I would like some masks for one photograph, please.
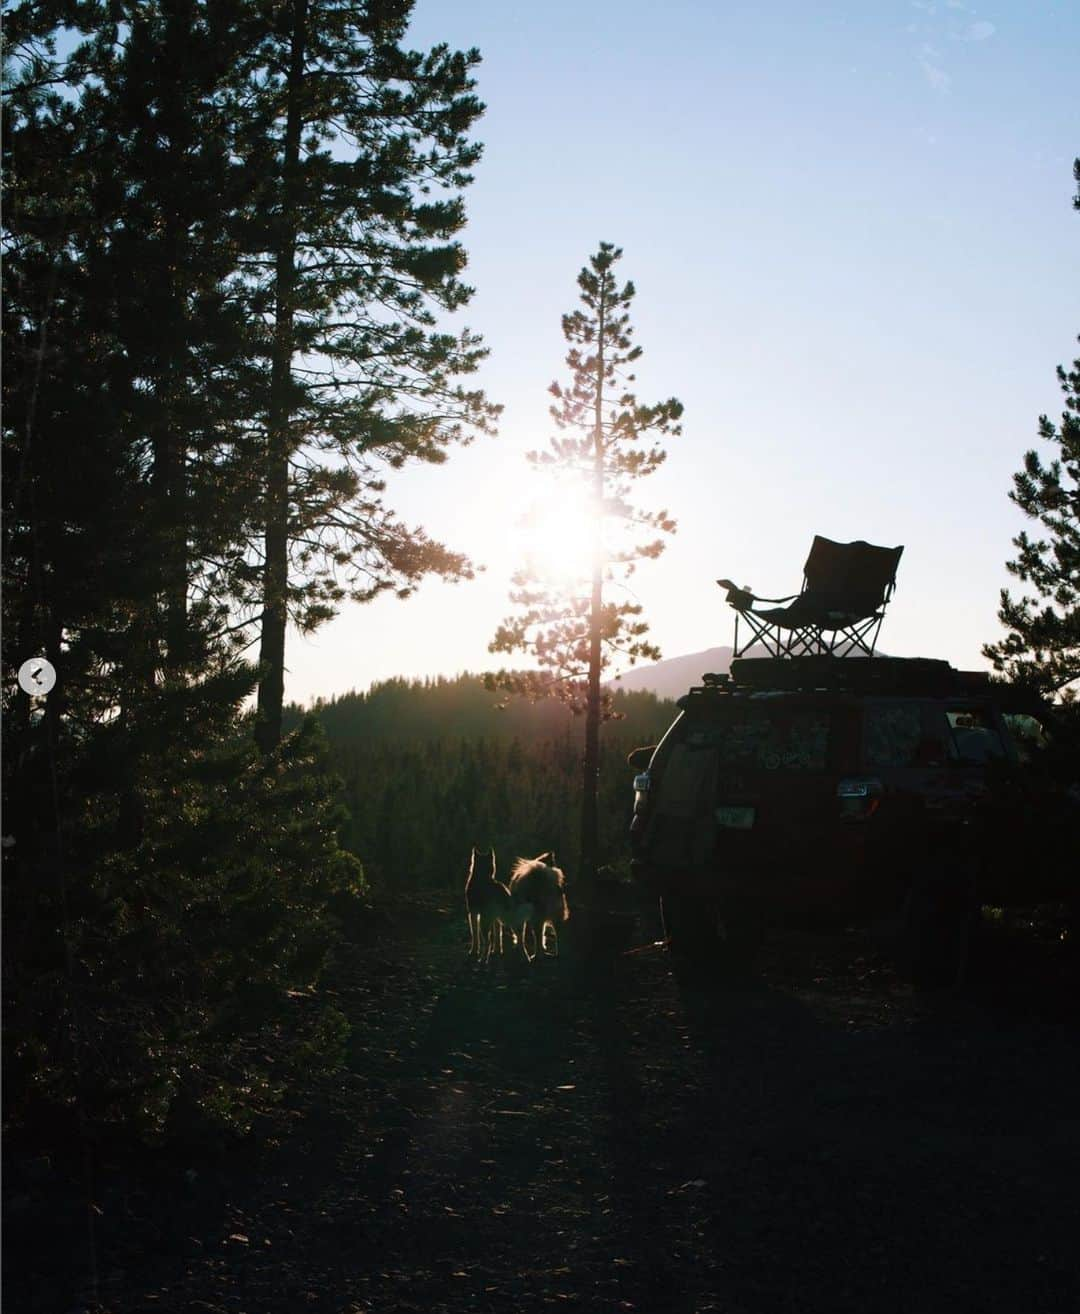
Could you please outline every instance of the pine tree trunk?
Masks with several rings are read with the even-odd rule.
[[[182,83],[170,85],[159,106],[169,143],[161,183],[162,228],[160,248],[153,254],[166,294],[162,315],[166,321],[155,326],[160,337],[154,365],[158,406],[151,437],[153,455],[152,486],[156,522],[153,566],[157,573],[157,606],[164,609],[164,650],[160,659],[166,678],[179,676],[189,661],[188,616],[188,587],[189,583],[186,414],[189,325],[187,321],[187,286],[184,271],[191,258],[188,236],[185,171],[192,134]],[[167,15],[166,42],[171,42],[178,15]]]
[[[600,573],[594,568],[590,614],[590,651],[583,765],[581,860],[580,880],[583,893],[591,898],[597,862],[600,699],[600,614],[602,589]]]
[[[603,565],[602,517],[604,485],[604,455],[602,421],[604,358],[605,304],[601,299],[599,314],[594,430],[594,488],[592,585],[589,618],[589,660],[583,771],[581,866],[579,875],[580,901],[591,910],[595,885],[598,837],[598,798],[602,589]]]
[[[263,595],[256,741],[261,751],[269,754],[280,742],[283,704],[285,641],[287,618],[289,476],[291,451],[291,395],[297,228],[296,206],[302,120],[300,103],[306,44],[307,0],[294,0],[290,68],[287,84],[287,111],[283,167],[284,210],[275,264],[275,321],[267,443]]]
[[[163,391],[161,410],[163,419],[162,429],[153,438],[154,451],[152,481],[159,526],[158,543],[160,554],[156,566],[165,608],[165,653],[163,665],[167,675],[182,671],[188,656],[188,614],[187,610],[188,574],[186,484],[186,450],[177,419],[177,398],[172,388],[166,384]]]
[[[188,660],[188,587],[189,579],[187,507],[187,447],[183,420],[185,384],[180,362],[185,355],[187,330],[184,302],[185,293],[180,284],[180,272],[185,262],[184,240],[178,207],[167,213],[164,231],[162,262],[168,284],[168,312],[171,322],[159,368],[160,409],[157,431],[153,436],[153,486],[161,538],[158,566],[165,609],[165,652],[163,665],[167,677],[182,671]],[[183,177],[183,153],[173,142],[173,168],[177,176]]]
[[[166,545],[166,672],[181,672],[189,659],[188,624],[188,583],[189,565],[187,548],[185,451],[172,444],[167,478],[168,492],[168,541]]]

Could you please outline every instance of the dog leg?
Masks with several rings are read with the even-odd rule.
[[[469,910],[467,917],[469,932],[469,955],[471,956],[475,949],[475,939],[474,914]]]

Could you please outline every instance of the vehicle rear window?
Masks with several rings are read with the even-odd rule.
[[[705,748],[713,750],[720,765],[763,770],[824,771],[828,763],[832,716],[827,709],[785,706],[780,703],[747,703],[726,708],[723,716],[710,723],[693,727],[684,741],[690,749]]]
[[[1006,757],[1006,751],[999,734],[985,708],[963,708],[954,710],[946,709],[946,717],[950,729],[956,759],[963,763],[981,765],[991,760]]]

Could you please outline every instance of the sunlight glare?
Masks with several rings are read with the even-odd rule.
[[[590,499],[582,493],[568,494],[563,489],[555,488],[551,495],[542,502],[534,503],[519,519],[516,527],[523,562],[544,582],[556,584],[587,579],[591,572],[594,517]]]

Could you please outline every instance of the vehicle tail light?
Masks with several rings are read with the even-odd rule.
[[[633,812],[635,816],[644,812],[647,801],[647,795],[651,785],[651,777],[649,771],[645,770],[634,777],[634,801]]]
[[[881,781],[876,778],[848,778],[840,781],[837,787],[837,795],[840,805],[841,817],[846,820],[859,821],[868,819],[878,809],[884,791]]]

